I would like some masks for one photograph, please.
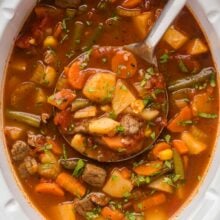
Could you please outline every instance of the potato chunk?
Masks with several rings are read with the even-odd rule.
[[[186,46],[186,50],[188,54],[193,55],[198,55],[208,52],[208,48],[202,40],[198,38],[191,40]]]
[[[112,99],[115,88],[116,80],[116,76],[110,72],[99,72],[89,78],[86,83],[83,89],[83,93],[89,100],[97,102],[110,102]]]
[[[167,42],[173,49],[178,49],[183,46],[183,45],[188,39],[188,37],[184,34],[177,30],[176,30],[174,26],[171,26],[166,32],[163,38],[163,40]]]
[[[54,213],[56,213],[56,217],[55,220],[63,219],[70,220],[76,220],[76,216],[75,212],[74,205],[73,203],[62,203],[54,207],[53,208]]]
[[[130,90],[124,82],[125,81],[123,81],[119,79],[116,84],[116,86],[114,95],[112,103],[114,113],[117,114],[119,114],[124,110],[132,103],[136,100],[136,98],[134,94]]]
[[[111,174],[111,175],[103,188],[103,192],[104,192],[109,195],[113,197],[119,198],[123,198],[126,194],[131,192],[133,188],[133,186],[130,180],[123,177],[119,171],[118,170],[114,170]]]
[[[120,125],[120,123],[109,118],[99,118],[101,119],[94,120],[89,123],[89,132],[97,134],[104,134],[102,135],[106,134],[115,133],[116,129],[116,127]]]
[[[137,32],[141,38],[142,38],[146,37],[151,28],[152,24],[153,26],[154,20],[154,13],[151,11],[147,11],[149,12],[145,12],[137,16],[132,17],[132,20],[137,30]]]
[[[74,113],[74,118],[76,119],[87,118],[96,116],[97,112],[97,110],[96,106],[89,106],[85,108],[79,110]]]

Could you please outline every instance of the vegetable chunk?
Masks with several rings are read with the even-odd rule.
[[[146,36],[150,30],[154,21],[154,13],[151,11],[147,12],[145,12],[137,16],[132,17],[132,22],[133,20],[134,26],[135,26],[140,37],[142,38],[146,37]]]
[[[116,76],[110,72],[99,72],[89,78],[86,83],[83,89],[83,93],[89,100],[100,103],[101,102],[110,102],[113,96],[114,90],[115,90]]]
[[[116,87],[112,103],[114,113],[117,115],[121,113],[123,111],[132,103],[136,100],[136,98],[134,94],[130,90],[124,82],[125,81],[123,81],[119,79],[116,84]]]
[[[69,220],[76,220],[76,216],[74,208],[74,204],[72,203],[62,203],[58,205],[53,208],[54,212],[57,213],[57,218],[56,220],[62,219]]]
[[[173,26],[171,26],[167,31],[164,36],[163,39],[165,41],[174,49],[178,49],[184,45],[188,39],[188,37],[184,34],[178,30]]]
[[[109,195],[113,197],[119,198],[123,198],[126,193],[130,193],[132,191],[133,187],[133,186],[130,180],[123,177],[121,173],[117,170],[114,170],[111,174],[111,175],[103,188],[103,191]]]
[[[186,46],[186,50],[188,54],[193,55],[198,55],[208,52],[208,48],[202,40],[198,38],[191,40]]]
[[[62,90],[49,97],[48,98],[48,103],[56,107],[61,110],[62,110],[66,109],[69,104],[76,98],[76,96],[71,90],[67,89],[62,89]]]
[[[120,123],[109,118],[99,118],[101,119],[94,120],[89,123],[89,132],[99,134],[104,134],[115,133],[116,129],[116,127],[120,125]]]
[[[116,73],[117,77],[125,79],[132,77],[136,74],[137,70],[137,63],[136,59],[132,53],[128,51],[125,51],[121,50],[123,51],[118,51],[112,59],[112,64],[111,62],[112,67],[112,71]]]

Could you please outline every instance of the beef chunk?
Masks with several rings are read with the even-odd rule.
[[[108,196],[103,193],[99,192],[95,192],[91,193],[88,195],[91,201],[97,205],[101,206],[105,206],[109,203],[110,199]]]
[[[37,174],[38,168],[38,164],[35,158],[31,157],[32,156],[27,156],[24,160],[25,166],[29,174],[34,175],[36,172]]]
[[[133,116],[129,114],[124,115],[121,119],[120,122],[124,129],[123,134],[126,135],[133,135],[138,133],[141,128],[143,124],[142,122],[141,122]]]
[[[20,161],[24,159],[29,153],[30,149],[29,146],[23,141],[19,140],[15,142],[12,147],[11,152],[13,160],[18,161]]]
[[[88,196],[84,198],[75,202],[75,210],[82,216],[86,217],[86,213],[93,210],[95,207],[91,200],[90,200],[89,196]]]
[[[55,0],[55,5],[62,8],[67,8],[71,7],[69,8],[74,8],[78,6],[81,2],[81,0]]]
[[[106,172],[103,168],[96,166],[92,164],[86,164],[82,177],[83,180],[90,185],[96,187],[102,187],[104,185],[106,177]]]
[[[27,141],[30,146],[35,147],[43,146],[46,142],[46,138],[42,135],[41,134],[37,134],[37,135],[32,132],[28,132],[28,139]]]

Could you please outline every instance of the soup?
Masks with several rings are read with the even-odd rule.
[[[30,199],[46,219],[60,220],[64,219],[127,220],[165,220],[174,216],[198,185],[206,170],[215,141],[218,123],[218,88],[215,69],[209,47],[200,28],[188,9],[184,8],[158,44],[156,51],[158,67],[149,64],[123,48],[124,45],[140,41],[148,34],[166,4],[166,1],[152,0],[98,0],[94,1],[84,0],[55,0],[38,3],[17,37],[8,67],[5,84],[4,105],[4,127],[8,150],[17,175],[25,191]],[[209,135],[206,131],[212,131]]]

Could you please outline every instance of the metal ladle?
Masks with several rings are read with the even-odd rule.
[[[149,63],[155,65],[156,68],[157,66],[157,60],[154,53],[156,47],[158,43],[168,28],[179,13],[184,6],[186,2],[186,0],[169,0],[169,1],[166,5],[157,21],[149,34],[143,41],[124,46],[124,49],[128,50]],[[158,133],[154,140],[153,140],[144,148],[143,148],[139,151],[131,155],[117,158],[119,159],[109,160],[100,160],[99,158],[86,155],[83,154],[83,155],[95,160],[102,162],[119,162],[134,158],[135,157],[152,148],[152,147],[155,142],[159,137],[164,127],[163,125]],[[85,52],[74,59],[69,65],[71,65],[73,62],[81,57],[86,56],[84,55],[88,52]],[[62,135],[66,141],[70,144],[70,142],[62,132],[61,133]],[[168,104],[168,97],[166,89],[165,91],[165,97]],[[166,117],[168,113],[168,105],[166,108]],[[62,76],[64,74],[61,74],[61,78]]]

